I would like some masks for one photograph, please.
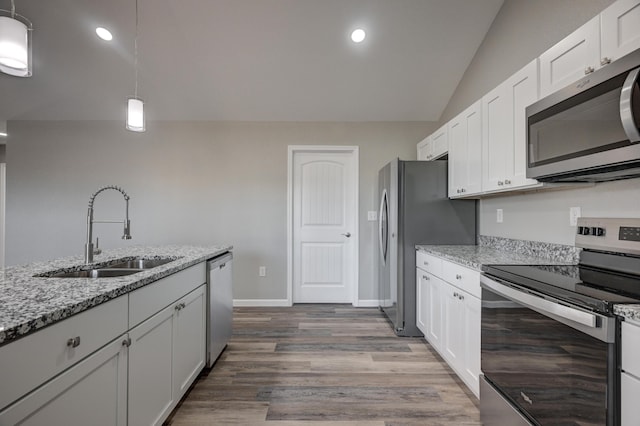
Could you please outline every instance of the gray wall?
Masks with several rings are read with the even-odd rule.
[[[356,145],[360,147],[360,300],[377,299],[373,263],[376,222],[368,222],[366,211],[377,210],[375,190],[378,169],[395,156],[415,160],[417,143],[436,128],[434,123],[248,123],[178,122],[147,123],[148,132],[141,134],[126,132],[121,122],[102,121],[86,122],[10,122],[11,137],[7,145],[7,265],[82,254],[85,235],[86,207],[90,194],[100,187],[109,184],[121,185],[131,196],[132,241],[120,241],[121,225],[95,225],[103,247],[146,244],[204,244],[227,243],[235,246],[235,299],[286,299],[286,258],[287,146],[300,144],[329,145]],[[97,197],[95,207],[95,219],[121,219],[125,203],[116,191],[108,191]],[[258,265],[267,266],[267,278],[258,278]]]
[[[506,0],[444,112],[440,124],[445,123],[532,60],[610,5],[614,0]],[[592,187],[559,191],[548,191],[484,199],[480,203],[480,234],[573,245],[575,228],[569,225],[569,207],[580,206],[584,216],[640,217],[640,179],[598,184]],[[496,209],[504,209],[504,223],[496,223]]]

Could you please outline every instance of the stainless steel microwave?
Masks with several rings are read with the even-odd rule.
[[[640,89],[639,85],[640,69],[640,49],[590,74],[575,83],[546,97],[526,108],[527,124],[527,177],[546,182],[595,182],[640,177]]]

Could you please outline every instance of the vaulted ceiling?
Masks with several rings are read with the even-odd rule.
[[[439,118],[501,6],[504,0],[138,0],[138,94],[146,103],[147,120],[280,121],[435,121]],[[33,22],[33,77],[21,78],[0,74],[0,120],[81,120],[124,119],[125,100],[134,94],[135,0],[15,0],[16,10]],[[94,33],[96,26],[108,27],[115,37],[112,42],[103,42]],[[350,32],[357,27],[365,28],[368,37],[359,45],[350,40]],[[0,0],[1,9],[9,9],[10,0]]]

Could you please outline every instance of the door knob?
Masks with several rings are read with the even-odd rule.
[[[352,233],[348,232],[346,233],[340,234],[348,238],[352,235],[350,234]]]

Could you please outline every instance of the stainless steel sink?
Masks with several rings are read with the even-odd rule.
[[[101,269],[97,269],[74,271],[61,272],[50,275],[47,277],[58,278],[94,278],[113,277],[117,277],[129,275],[142,271],[142,269],[112,269],[105,268]]]
[[[110,269],[149,269],[166,264],[177,259],[172,258],[159,258],[151,259],[139,258],[135,258],[118,263],[114,264],[104,267]]]
[[[178,259],[177,257],[157,258],[145,258],[140,257],[136,258],[130,258],[116,259],[105,265],[96,266],[92,269],[87,270],[65,271],[51,271],[37,275],[35,277],[56,278],[96,278],[117,277],[130,275],[163,265]]]

